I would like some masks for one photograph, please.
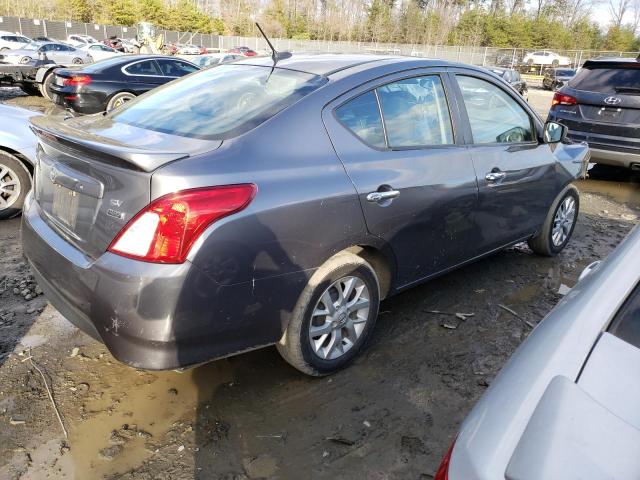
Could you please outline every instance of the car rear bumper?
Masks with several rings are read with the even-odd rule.
[[[631,169],[634,164],[640,166],[640,153],[632,153],[620,152],[595,148],[591,148],[592,156],[592,161],[595,163],[599,163],[608,165],[619,166]]]
[[[50,88],[53,102],[66,108],[70,108],[78,113],[87,114],[92,114],[101,112],[105,110],[105,106],[101,100],[92,95],[85,93],[78,93],[74,91],[65,91],[69,88],[60,87],[53,85]]]
[[[185,367],[274,343],[281,337],[283,327],[281,315],[284,306],[272,300],[274,290],[295,292],[294,283],[301,289],[306,282],[304,275],[294,274],[283,276],[277,280],[221,286],[189,262],[176,265],[146,263],[118,256],[107,252],[96,259],[89,258],[66,241],[43,220],[39,206],[29,198],[25,205],[22,222],[22,236],[23,250],[38,282],[49,300],[69,321],[85,332],[103,342],[116,359],[134,367],[155,370]]]

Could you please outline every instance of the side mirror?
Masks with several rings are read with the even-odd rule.
[[[544,131],[543,136],[544,142],[549,144],[561,142],[565,140],[568,132],[567,126],[554,122],[547,122],[544,127]]]

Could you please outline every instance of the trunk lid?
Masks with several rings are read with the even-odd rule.
[[[96,258],[103,253],[116,235],[133,216],[151,201],[151,177],[154,170],[170,162],[218,148],[222,142],[193,139],[151,131],[111,121],[108,116],[97,115],[60,121],[54,118],[38,117],[31,120],[32,128],[39,137],[39,143],[35,173],[34,196],[44,220],[69,242],[90,257]]]

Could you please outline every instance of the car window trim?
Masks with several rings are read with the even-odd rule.
[[[146,59],[138,60],[127,64],[121,67],[121,72],[125,75],[131,77],[143,77],[160,78],[164,78],[168,77],[162,74],[162,70],[157,62],[152,58],[148,58]],[[161,74],[162,75],[135,74],[126,72],[126,69],[137,63],[145,62],[150,61],[156,65],[156,67]]]
[[[434,149],[460,147],[464,145],[458,141],[455,113],[452,108],[451,101],[451,96],[448,92],[448,83],[446,80],[446,69],[435,67],[423,67],[421,68],[394,72],[366,82],[353,89],[349,93],[356,91],[357,93],[351,95],[345,100],[331,107],[331,113],[334,119],[353,136],[366,146],[375,150],[385,152]],[[417,145],[413,146],[395,147],[389,146],[384,116],[377,91],[377,89],[387,85],[405,80],[425,76],[437,76],[440,78],[448,108],[453,137],[453,143],[449,144]],[[336,111],[342,106],[354,99],[373,90],[375,96],[382,124],[386,147],[379,147],[369,144],[347,127],[338,119]],[[332,103],[337,99],[334,99],[326,104],[328,105]],[[361,90],[365,86],[369,87]]]
[[[460,120],[465,126],[467,133],[467,139],[466,146],[471,147],[495,147],[528,146],[538,146],[541,144],[540,139],[543,126],[543,122],[532,109],[529,104],[522,99],[520,95],[516,96],[505,87],[509,85],[501,85],[500,82],[493,82],[490,76],[475,70],[456,67],[448,70],[451,76],[452,87],[455,91],[455,94],[458,98],[458,103],[460,110]],[[466,107],[461,89],[457,81],[457,76],[468,76],[480,79],[490,83],[503,91],[517,103],[525,112],[528,115],[534,136],[534,140],[522,142],[504,143],[495,142],[489,143],[474,143],[472,130]]]

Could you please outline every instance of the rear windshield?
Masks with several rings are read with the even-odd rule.
[[[625,93],[625,90],[637,91],[640,86],[640,64],[631,66],[623,64],[619,66],[609,64],[607,65],[588,65],[579,70],[575,77],[569,82],[569,86],[576,89],[607,94]]]
[[[252,129],[318,88],[326,82],[325,77],[284,69],[246,65],[222,65],[186,77],[143,96],[110,115],[113,121],[165,133],[210,140],[231,138]]]

